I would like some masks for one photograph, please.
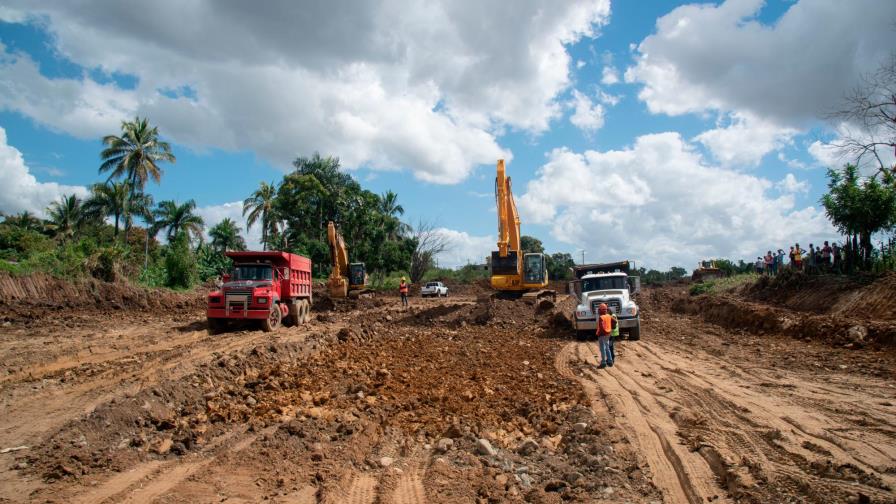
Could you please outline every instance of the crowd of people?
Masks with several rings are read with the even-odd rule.
[[[801,248],[799,242],[790,247],[789,253],[785,253],[783,249],[779,249],[775,252],[769,250],[764,257],[759,256],[753,265],[757,274],[776,275],[785,269],[789,269],[811,273],[834,272],[842,272],[845,255],[844,250],[836,241],[832,246],[827,240],[824,244],[817,247],[813,244],[809,244],[808,250]]]

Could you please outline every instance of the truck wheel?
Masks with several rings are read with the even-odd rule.
[[[224,327],[224,322],[219,319],[213,318],[207,318],[207,331],[209,335],[214,335],[218,334],[222,332]]]
[[[304,324],[310,321],[310,302],[304,299],[299,301],[299,314],[300,312],[299,320],[298,324]]]
[[[629,330],[628,339],[634,341],[640,340],[640,324],[637,325]]]
[[[275,330],[280,325],[281,321],[281,313],[278,305],[274,304],[271,308],[267,317],[262,320],[262,330],[265,332],[271,332]]]

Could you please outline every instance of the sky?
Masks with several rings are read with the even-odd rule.
[[[733,0],[706,3],[525,0],[513,2],[458,0],[401,0],[322,2],[157,1],[149,11],[136,2],[1,0],[0,5],[0,212],[42,211],[62,194],[86,195],[88,185],[105,180],[98,172],[102,136],[120,132],[121,121],[146,116],[172,145],[177,163],[164,166],[162,183],[147,186],[156,199],[195,200],[209,228],[227,216],[242,224],[241,203],[262,181],[278,182],[296,157],[318,153],[340,157],[343,168],[376,194],[395,190],[409,223],[427,222],[437,227],[451,245],[438,262],[450,267],[479,262],[495,247],[497,225],[493,189],[496,159],[505,158],[522,221],[522,233],[541,238],[548,253],[567,252],[589,263],[629,259],[649,268],[694,267],[701,258],[753,259],[768,250],[838,238],[818,201],[826,189],[826,168],[844,163],[828,146],[843,130],[824,118],[860,80],[896,51],[896,2],[889,0]],[[250,228],[246,237],[257,247],[260,229]]]

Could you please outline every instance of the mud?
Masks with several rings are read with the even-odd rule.
[[[408,310],[393,296],[333,301],[316,292],[314,321],[268,334],[248,328],[210,337],[205,331],[199,296],[165,312],[73,310],[73,326],[13,315],[0,337],[0,448],[26,447],[0,454],[0,502],[300,502],[348,503],[587,502],[894,502],[896,478],[896,402],[893,384],[896,355],[873,329],[887,320],[865,321],[865,344],[846,348],[823,328],[807,334],[808,323],[783,328],[781,320],[828,320],[833,314],[794,310],[742,293],[721,299],[690,299],[684,286],[647,290],[642,296],[642,341],[617,343],[618,359],[614,368],[596,369],[596,343],[574,341],[568,317],[574,301],[562,295],[554,306],[499,300],[483,304],[470,294],[423,300],[413,296]]]

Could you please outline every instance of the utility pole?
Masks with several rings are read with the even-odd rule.
[[[582,253],[582,259],[581,264],[584,265],[585,263],[585,251],[583,248]]]

